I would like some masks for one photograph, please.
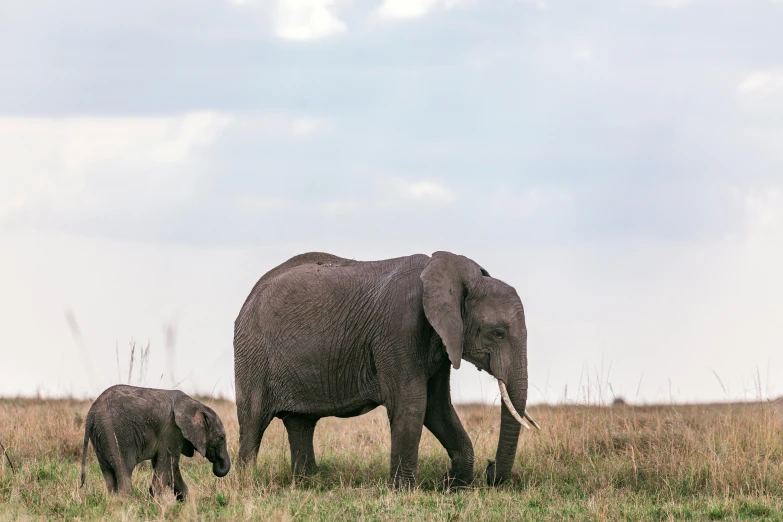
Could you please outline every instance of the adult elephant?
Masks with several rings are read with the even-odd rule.
[[[275,416],[282,419],[288,433],[293,470],[308,474],[317,472],[312,439],[317,421],[324,416],[350,417],[361,415],[380,405],[386,406],[391,429],[391,481],[395,487],[409,488],[413,485],[422,426],[426,426],[447,450],[452,465],[446,477],[451,487],[473,483],[474,449],[450,400],[450,365],[458,369],[463,358],[497,378],[503,400],[499,441],[495,461],[487,468],[487,482],[493,486],[509,478],[516,453],[520,424],[527,426],[518,412],[525,412],[528,387],[527,360],[527,333],[522,303],[514,288],[492,277],[473,260],[447,252],[435,252],[432,256],[418,255],[379,261],[361,262],[323,253],[308,253],[296,256],[265,274],[252,289],[236,320],[234,340],[236,397],[240,436],[239,463],[254,463],[265,429]]]

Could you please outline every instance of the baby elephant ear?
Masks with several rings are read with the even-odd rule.
[[[187,457],[193,457],[195,448],[194,447],[190,441],[186,439],[183,445],[181,452],[181,454]]]
[[[174,408],[175,422],[182,432],[183,435],[202,456],[206,455],[207,427],[207,419],[200,404],[186,396],[179,399],[175,404]]]

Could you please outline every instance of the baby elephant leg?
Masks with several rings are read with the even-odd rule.
[[[132,496],[132,478],[133,466],[128,469],[120,470],[115,470],[115,476],[117,487],[117,491],[121,494],[129,496]]]
[[[131,479],[132,467],[128,470],[123,468],[121,459],[118,464],[117,459],[108,458],[100,451],[96,451],[96,456],[109,493],[116,494],[132,495]]]
[[[177,486],[177,480],[183,484],[178,465],[179,456],[173,456],[169,454],[159,454],[152,458],[153,472],[153,479],[150,488],[150,493],[154,496],[158,495],[166,490],[173,490],[178,501],[184,500],[187,492],[186,487],[184,496]]]
[[[188,488],[184,481],[178,466],[174,470],[174,490],[176,498],[180,501],[184,501],[187,497],[188,493]]]
[[[97,459],[109,493],[112,494],[117,494],[117,481],[115,476],[115,472],[108,459],[104,458],[103,455],[96,451]]]
[[[110,468],[101,466],[101,471],[103,476],[109,493],[113,494],[117,494],[117,482],[115,478],[114,471]]]

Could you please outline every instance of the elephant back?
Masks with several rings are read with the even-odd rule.
[[[321,252],[308,252],[293,257],[265,273],[257,282],[251,290],[240,311],[235,324],[239,323],[247,310],[252,309],[254,303],[255,297],[262,293],[264,289],[272,280],[296,267],[307,264],[320,263],[329,263],[341,266],[346,266],[357,263],[357,261],[343,258],[332,254]]]

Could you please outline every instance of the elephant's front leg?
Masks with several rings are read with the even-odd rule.
[[[318,419],[296,414],[290,414],[283,418],[283,421],[287,431],[290,448],[292,472],[295,476],[298,472],[307,475],[314,475],[318,470],[315,459],[313,442],[314,432]]]
[[[391,429],[391,450],[390,477],[393,487],[397,489],[413,489],[418,460],[418,453],[426,407],[426,397],[418,400],[405,397],[400,399],[400,403],[389,409],[389,418]]]
[[[177,464],[174,470],[174,490],[175,496],[178,501],[183,501],[187,498],[188,492],[188,488],[184,481],[179,468]]]
[[[450,366],[448,362],[429,380],[428,387],[427,409],[424,424],[440,442],[446,450],[451,460],[451,468],[444,479],[448,488],[453,489],[470,485],[474,483],[474,453],[472,443],[463,426],[451,402],[449,381],[450,377]]]
[[[152,460],[153,474],[152,483],[149,489],[152,496],[157,496],[166,490],[171,491],[174,489],[174,481],[175,473],[179,471],[178,466],[178,459],[166,452],[155,455]]]

